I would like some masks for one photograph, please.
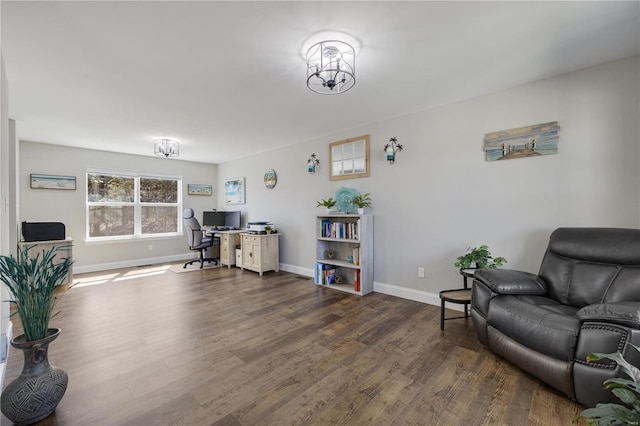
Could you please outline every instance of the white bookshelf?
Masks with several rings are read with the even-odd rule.
[[[316,217],[316,263],[314,267],[314,281],[316,285],[358,295],[365,295],[373,291],[373,214],[323,214]],[[335,271],[334,279],[336,275],[341,277],[342,283],[331,282],[331,271]],[[328,257],[328,251],[334,254],[333,258]],[[353,261],[348,260],[349,256],[353,257]],[[358,255],[354,254],[357,249]]]

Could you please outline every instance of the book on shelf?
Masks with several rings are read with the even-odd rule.
[[[354,271],[354,291],[359,292],[360,292],[360,270],[356,269]]]
[[[325,270],[325,282],[327,285],[336,284],[337,282],[337,278],[336,268],[335,270],[333,266],[329,269]]]
[[[324,284],[324,270],[327,265],[320,263],[316,263],[316,272],[315,283],[320,284]]]
[[[348,222],[332,221],[329,219],[322,219],[320,222],[320,226],[319,235],[323,238],[348,239],[356,240],[359,239],[360,219],[354,222]]]
[[[337,272],[335,267],[336,266],[317,262],[315,269],[314,280],[315,284],[327,285],[336,283]]]
[[[357,246],[353,248],[353,252],[352,256],[353,258],[353,262],[355,265],[359,265],[359,260],[360,250],[359,246]]]
[[[328,219],[325,219],[321,220],[320,225],[319,235],[324,238],[325,237],[329,237],[330,235],[331,221]]]

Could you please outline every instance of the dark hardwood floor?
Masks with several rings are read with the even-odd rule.
[[[166,265],[75,276],[81,282],[61,297],[55,309],[60,312],[50,325],[62,328],[61,336],[50,345],[49,362],[69,372],[69,387],[55,413],[40,425],[291,425],[569,425],[583,408],[491,352],[478,342],[470,320],[447,321],[444,332],[440,332],[438,307],[375,293],[362,298],[315,286],[310,279],[286,272],[259,274],[227,267],[193,272],[175,273]],[[16,378],[22,367],[22,354],[11,348],[5,384]],[[19,322],[15,317],[14,336],[21,333]]]

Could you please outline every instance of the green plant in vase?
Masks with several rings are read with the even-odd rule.
[[[457,269],[467,269],[471,268],[486,269],[493,269],[507,263],[507,260],[503,257],[493,257],[487,245],[482,245],[479,247],[469,248],[467,253],[458,257],[454,265]]]
[[[22,323],[26,341],[40,340],[46,336],[52,312],[56,299],[56,290],[64,281],[72,263],[71,259],[66,258],[59,262],[55,263],[55,255],[56,247],[38,254],[34,257],[29,257],[28,252],[29,248],[26,248],[19,253],[19,259],[9,256],[0,256],[0,279],[7,287],[13,299],[9,302],[14,304]]]
[[[364,208],[368,207],[371,208],[372,202],[371,198],[370,197],[370,193],[365,193],[363,194],[358,192],[358,194],[352,198],[352,203],[358,207],[358,211],[359,215],[364,213]]]
[[[59,286],[63,284],[72,263],[71,259],[65,258],[58,263],[55,258],[56,248],[40,253],[33,257],[29,256],[29,246],[19,252],[17,259],[12,256],[0,256],[0,280],[6,285],[21,321],[24,333],[11,340],[11,345],[24,352],[24,365],[22,373],[3,390],[0,400],[0,409],[5,416],[16,424],[31,424],[43,419],[53,412],[65,393],[68,381],[68,374],[61,369],[51,366],[48,361],[48,345],[59,336],[60,329],[48,328],[56,298],[56,292]]]
[[[321,206],[326,208],[327,212],[330,212],[332,208],[336,205],[336,200],[332,197],[327,198],[329,199],[322,199],[318,201],[317,202],[317,206],[315,207],[321,207]]]

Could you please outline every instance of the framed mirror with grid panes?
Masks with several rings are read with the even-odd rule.
[[[335,142],[329,144],[330,158],[330,180],[338,180],[367,177],[369,176],[369,135],[364,135],[344,140]]]

